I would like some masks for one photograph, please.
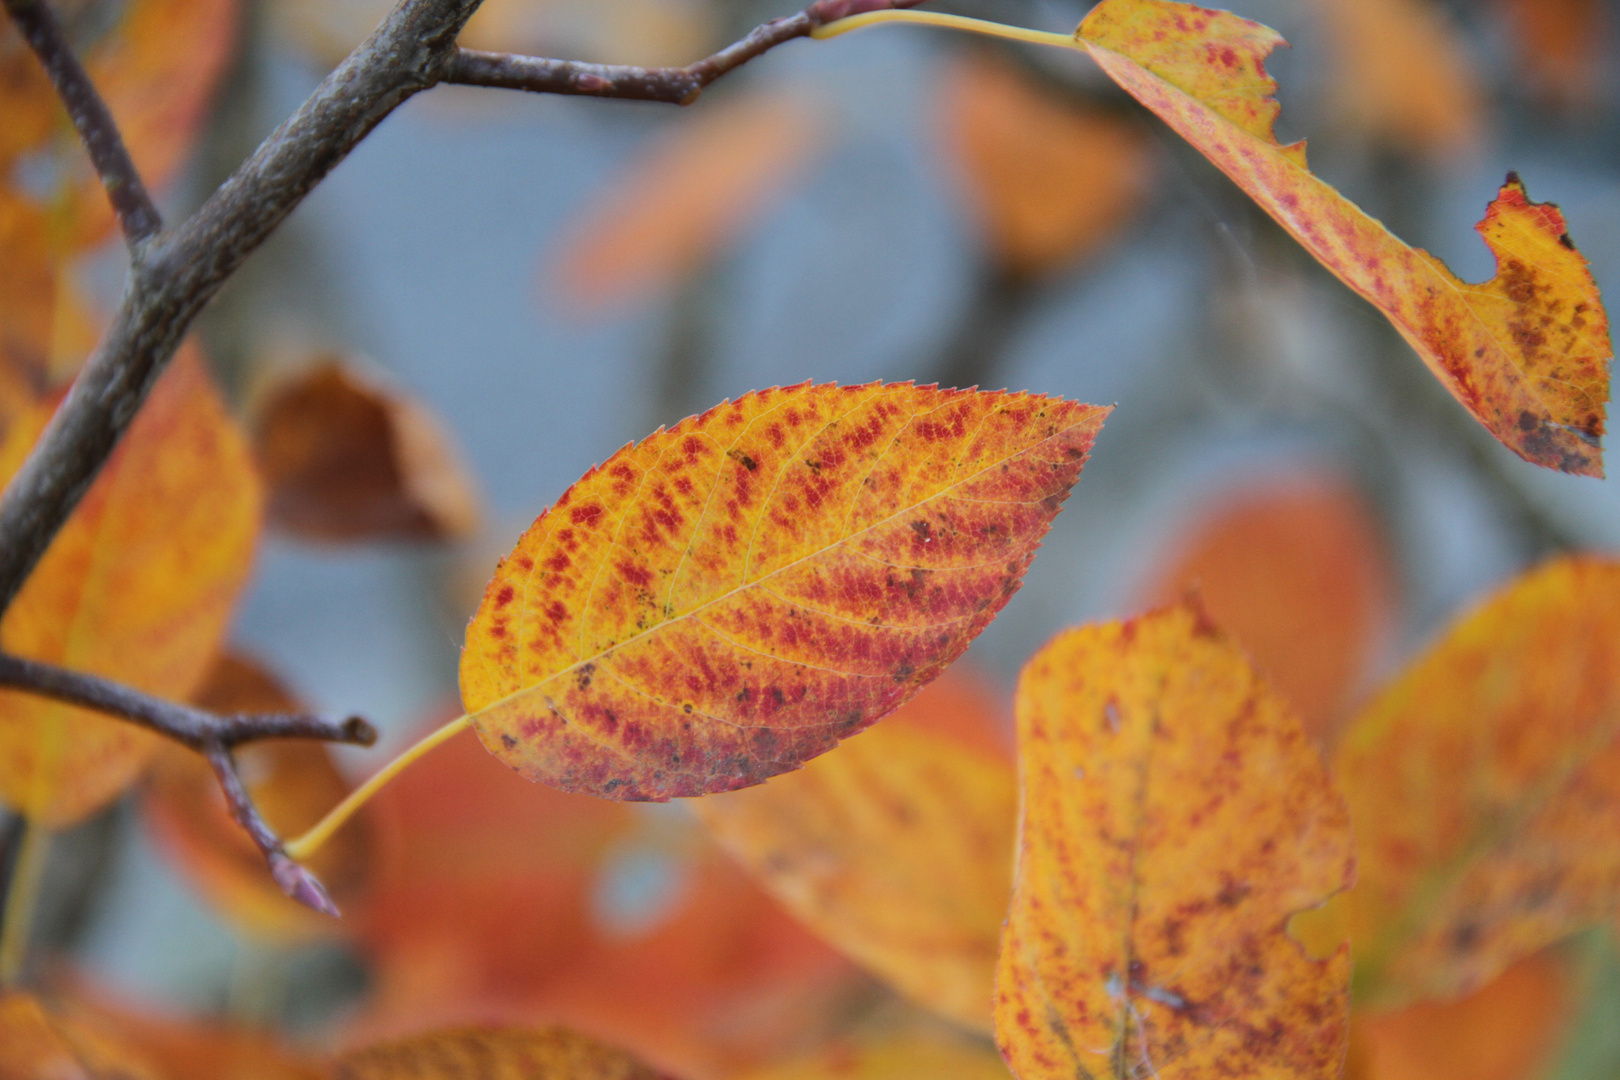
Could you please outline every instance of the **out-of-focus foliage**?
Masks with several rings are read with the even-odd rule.
[[[0,623],[0,640],[8,652],[98,673],[161,696],[185,698],[196,688],[211,662],[252,562],[263,500],[244,437],[218,397],[199,354],[188,349],[164,376],[121,444]],[[29,817],[59,827],[76,823],[106,804],[132,782],[160,747],[159,737],[134,725],[17,691],[0,691],[0,796]],[[54,409],[43,403],[15,423],[0,454],[0,477],[13,475]]]

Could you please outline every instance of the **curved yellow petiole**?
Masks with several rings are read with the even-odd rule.
[[[351,793],[313,827],[300,836],[285,843],[284,850],[292,859],[301,861],[313,854],[362,806],[379,790],[406,767],[442,743],[471,726],[471,717],[463,715],[428,735],[405,751]]]
[[[887,22],[905,22],[942,27],[1025,42],[1073,49],[1080,47],[1074,35],[1034,30],[1011,26],[985,20],[939,13],[910,10],[880,10],[852,16],[816,27],[810,36],[821,41],[867,26]]]

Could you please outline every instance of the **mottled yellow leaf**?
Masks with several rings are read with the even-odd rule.
[[[1000,962],[995,1013],[999,1044],[1020,1080],[1158,1077],[1337,1078],[1346,1044],[1350,960],[1345,948],[1323,961],[1310,960],[1285,929],[1290,917],[1349,885],[1353,877],[1349,814],[1297,720],[1261,680],[1237,646],[1213,629],[1195,606],[1183,605],[1124,622],[1085,627],[1059,635],[1027,664],[1016,696],[1023,806],[1017,876]]]
[[[1613,919],[1620,901],[1620,677],[1620,562],[1591,557],[1561,559],[1520,578],[1463,618],[1362,712],[1343,737],[1333,764],[1353,812],[1360,865],[1358,887],[1333,905],[1346,912],[1356,955],[1358,996],[1383,1005],[1456,996],[1484,985],[1514,962],[1585,926]]]

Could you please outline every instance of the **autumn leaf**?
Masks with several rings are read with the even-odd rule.
[[[335,357],[324,357],[266,389],[255,411],[253,425],[256,456],[269,491],[267,511],[270,524],[305,539],[331,541],[379,539],[458,539],[477,530],[480,513],[476,484],[446,432],[426,407],[359,367]]]
[[[449,741],[382,790],[374,806],[382,850],[377,881],[362,912],[360,941],[373,973],[373,997],[349,1033],[350,1041],[397,1037],[435,1027],[468,1023],[563,1024],[626,1047],[645,1059],[692,1079],[729,1077],[785,1046],[815,1041],[842,1009],[859,981],[850,965],[781,910],[692,827],[669,853],[686,883],[656,921],[631,933],[605,925],[598,912],[609,871],[640,836],[632,807],[527,783],[486,753],[474,738]]]
[[[158,696],[182,698],[190,694],[206,671],[252,562],[261,498],[244,439],[225,410],[196,352],[187,348],[164,375],[122,442],[0,622],[0,645],[8,652],[116,679]],[[135,725],[24,693],[0,691],[0,797],[27,816],[53,828],[68,825],[95,811],[133,781],[155,751],[160,737]],[[0,478],[13,476],[52,411],[42,405],[17,424],[0,451]]]
[[[1527,1080],[1545,1066],[1571,1018],[1575,997],[1568,963],[1551,953],[1542,953],[1519,962],[1473,994],[1452,1002],[1429,1002],[1390,1012],[1356,1011],[1352,1017],[1350,1051],[1345,1080]]]
[[[779,92],[758,92],[682,117],[677,125],[625,175],[599,192],[572,226],[560,249],[547,257],[547,285],[572,309],[592,311],[640,300],[696,268],[761,216],[801,175],[828,135],[825,113],[803,95]]]
[[[423,1035],[350,1053],[335,1060],[332,1070],[333,1080],[671,1080],[623,1052],[562,1028],[537,1031],[468,1029]]]
[[[69,1019],[51,1014],[34,996],[11,991],[0,996],[0,1079],[14,1080],[159,1080],[147,1063],[127,1049]]]
[[[866,1045],[837,1045],[815,1056],[745,1074],[740,1080],[1008,1080],[1009,1074],[1006,1065],[994,1051],[975,1043],[945,1036],[911,1036],[890,1039]]]
[[[1408,246],[1306,169],[1304,142],[1280,146],[1271,131],[1279,109],[1262,61],[1282,39],[1272,30],[1234,15],[1167,0],[1103,0],[1077,30],[1077,40],[1115,80],[1222,169],[1335,275],[1384,313],[1451,393],[1503,443],[1532,463],[1573,473],[1600,476],[1611,350],[1607,317],[1585,259],[1574,249],[1557,206],[1530,202],[1522,183],[1511,173],[1478,229],[1497,258],[1498,275],[1484,284],[1465,284],[1429,253]]]
[[[1358,997],[1382,1006],[1461,995],[1490,981],[1518,960],[1587,925],[1611,919],[1620,901],[1620,837],[1612,826],[1620,803],[1620,562],[1590,557],[1560,559],[1522,577],[1464,617],[1363,711],[1345,733],[1333,763],[1355,820],[1361,881],[1333,906],[1345,912],[1356,951]]]
[[[1013,273],[1034,276],[1058,269],[1097,250],[1127,223],[1146,194],[1152,171],[1148,139],[1136,126],[1105,114],[1073,106],[1035,85],[1007,63],[975,54],[951,61],[938,94],[937,122],[962,175],[961,181],[993,254]]]
[[[159,846],[212,905],[252,937],[290,945],[346,933],[351,921],[334,920],[288,898],[264,872],[263,856],[231,817],[213,771],[199,754],[171,744],[158,751],[142,802],[144,816]],[[303,740],[255,742],[234,751],[247,791],[267,823],[280,836],[294,836],[313,824],[350,790],[324,744]],[[309,713],[308,709],[257,663],[235,654],[218,656],[193,699],[197,705],[221,715],[244,713]],[[353,914],[369,879],[374,823],[369,813],[351,822],[306,863],[343,910]]]
[[[1183,605],[1128,621],[1069,630],[1047,645],[1025,668],[1016,694],[1023,800],[1017,876],[998,974],[995,1025],[1003,1052],[1020,1080],[1083,1076],[1205,1076],[1337,1077],[1344,1058],[1350,966],[1346,948],[1322,962],[1309,959],[1285,929],[1290,917],[1349,885],[1354,875],[1348,812],[1297,720],[1260,679],[1236,645],[1212,628],[1196,605]]]
[[[533,525],[498,569],[468,632],[460,666],[463,703],[486,748],[526,776],[568,790],[620,799],[659,800],[746,787],[806,762],[899,706],[959,655],[1008,600],[1077,476],[1108,410],[1035,395],[942,390],[908,385],[803,386],[750,393],[622,450],[575,485]]]
[[[1149,604],[1170,603],[1194,590],[1213,619],[1246,649],[1273,688],[1298,711],[1309,735],[1322,746],[1331,742],[1361,678],[1389,627],[1394,609],[1394,571],[1377,523],[1359,493],[1337,478],[1303,476],[1224,494],[1197,519],[1144,596]]]
[[[1477,147],[1483,122],[1484,91],[1457,34],[1431,0],[1315,0],[1335,68],[1330,91],[1333,112],[1352,130],[1393,141],[1416,154],[1440,161]]]
[[[1012,767],[1005,759],[923,726],[937,703],[949,710],[949,674],[923,690],[884,723],[839,746],[800,771],[743,791],[703,798],[692,804],[711,831],[787,908],[834,945],[922,1005],[962,1023],[988,1031],[996,958],[1010,891],[1018,789]]]

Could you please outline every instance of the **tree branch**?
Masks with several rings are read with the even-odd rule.
[[[480,0],[403,0],[378,27],[187,221],[146,241],[111,325],[26,462],[0,498],[0,612],[7,607],[128,426],[194,318],[227,279],[334,166],[401,102],[438,81],[457,34]],[[38,4],[41,0],[6,0],[8,10],[20,3]]]
[[[249,835],[265,857],[273,878],[287,896],[315,910],[339,918],[340,913],[317,878],[287,855],[279,838],[257,811],[241,780],[233,753],[228,746],[215,743],[207,746],[203,752],[218,779],[233,817]]]
[[[264,855],[275,880],[288,896],[316,910],[336,917],[339,913],[316,878],[289,858],[276,834],[258,812],[240,778],[232,751],[235,746],[266,739],[304,738],[366,746],[372,745],[378,736],[374,728],[359,716],[337,721],[309,715],[285,714],[240,714],[221,716],[195,707],[163,700],[99,677],[0,653],[0,685],[124,718],[196,750],[206,758],[218,778],[232,814]]]
[[[785,42],[810,35],[816,27],[862,11],[914,7],[923,0],[819,0],[799,13],[763,24],[741,40],[704,59],[684,67],[647,68],[623,65],[604,65],[458,48],[445,67],[444,83],[512,89],[531,92],[648,101],[685,105],[693,103],[707,86],[729,72]]]
[[[44,67],[91,158],[128,241],[132,248],[157,233],[162,227],[161,218],[131,158],[112,115],[71,48],[62,27],[45,0],[4,0],[5,9]]]
[[[157,698],[109,680],[0,652],[0,685],[116,716],[153,731],[200,752],[212,744],[229,748],[260,740],[301,738],[364,746],[374,745],[378,732],[360,716],[338,721],[316,716],[293,714],[239,714],[223,716],[191,706]]]

